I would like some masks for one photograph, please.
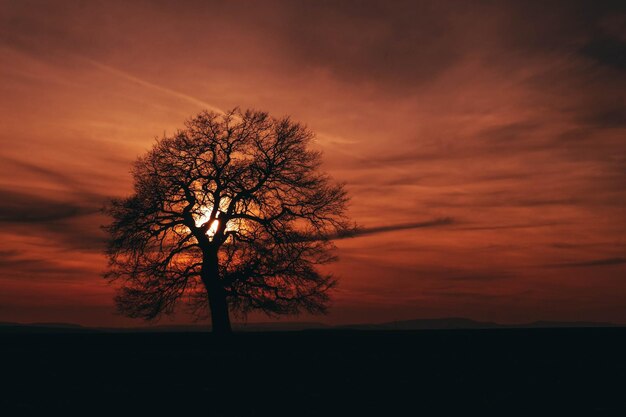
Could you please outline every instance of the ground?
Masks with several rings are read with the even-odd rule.
[[[573,413],[589,415],[626,415],[626,328],[597,328],[593,329],[525,329],[394,331],[320,331],[241,333],[224,340],[202,333],[102,333],[0,334],[2,382],[0,413],[8,416],[31,415],[54,415],[58,412],[115,415],[182,415],[189,414],[211,416],[359,416],[468,415],[472,412],[505,416],[568,415]]]

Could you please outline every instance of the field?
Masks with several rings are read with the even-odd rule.
[[[2,382],[0,415],[49,415],[53,412],[118,415],[183,415],[190,413],[212,416],[277,416],[378,415],[384,416],[441,415],[467,415],[472,411],[506,416],[567,415],[573,413],[589,415],[626,415],[626,328],[599,328],[595,329],[526,329],[383,331],[319,331],[240,333],[221,341],[206,333],[64,333],[36,334],[0,333]]]

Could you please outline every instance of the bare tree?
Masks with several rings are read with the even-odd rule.
[[[116,298],[118,310],[130,316],[153,319],[163,314],[171,314],[180,300],[193,307],[197,315],[209,308],[214,333],[231,332],[229,310],[244,315],[253,310],[260,310],[270,315],[326,312],[328,292],[336,283],[333,277],[318,272],[318,265],[333,261],[331,236],[348,232],[352,229],[345,214],[347,196],[343,186],[334,182],[320,170],[321,154],[308,148],[314,134],[306,127],[287,118],[276,119],[263,112],[235,109],[224,114],[205,111],[187,121],[184,129],[171,136],[160,139],[147,154],[136,161],[133,169],[134,192],[130,197],[113,200],[107,210],[114,221],[104,228],[110,233],[108,249],[109,267],[105,277],[124,282]]]

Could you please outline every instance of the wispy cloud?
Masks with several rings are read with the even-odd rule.
[[[0,189],[0,223],[19,223],[36,224],[60,220],[99,212],[99,203],[103,203],[103,201],[92,203],[81,202],[79,201],[56,200],[38,195],[20,192],[4,189]]]
[[[79,57],[82,59],[97,68],[105,72],[115,76],[148,88],[188,102],[198,106],[202,109],[210,110],[219,113],[225,112],[220,108],[207,102],[192,96],[148,81],[137,76],[121,70],[112,66],[105,64],[93,59],[84,57]]]
[[[520,229],[522,229],[548,227],[563,225],[567,224],[567,222],[536,222],[538,223],[516,224],[507,224],[493,225],[471,226],[458,227],[454,230],[480,231],[481,230]]]
[[[610,258],[596,259],[587,261],[577,262],[573,262],[550,264],[544,265],[544,267],[551,268],[582,268],[602,266],[608,266],[626,264],[626,258],[617,257],[615,258]]]
[[[335,239],[341,239],[349,237],[356,237],[376,234],[415,229],[437,227],[450,225],[454,223],[454,219],[446,217],[427,221],[395,224],[382,226],[366,227],[359,227],[354,231],[346,235],[340,235],[335,237]]]

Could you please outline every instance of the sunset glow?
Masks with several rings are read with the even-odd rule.
[[[210,221],[213,208],[211,207],[205,207],[201,209],[201,215],[196,218],[195,223],[197,227],[199,227]],[[219,226],[219,221],[220,220],[216,219],[211,222],[206,234],[211,238],[215,235]],[[219,214],[218,217],[219,219]]]
[[[426,2],[418,8],[407,2],[275,2],[72,2],[58,2],[3,1],[0,16],[0,105],[3,130],[0,140],[0,321],[34,322],[49,321],[101,325],[139,325],[139,321],[115,315],[114,287],[103,280],[105,234],[99,227],[110,221],[100,210],[110,198],[131,195],[133,161],[154,145],[154,139],[181,129],[186,119],[204,109],[254,108],[302,122],[317,134],[313,147],[323,153],[323,169],[348,189],[350,217],[362,228],[356,237],[336,240],[339,261],[323,270],[339,278],[328,317],[299,316],[292,320],[344,323],[443,317],[458,317],[512,323],[542,320],[626,321],[626,207],[625,14],[608,4],[521,2]],[[210,206],[197,212],[196,225],[210,221]],[[191,321],[184,312],[172,319],[179,324]],[[212,236],[220,223],[215,219],[207,233]],[[250,321],[266,321],[266,316],[252,315]],[[247,226],[232,222],[228,231]]]

